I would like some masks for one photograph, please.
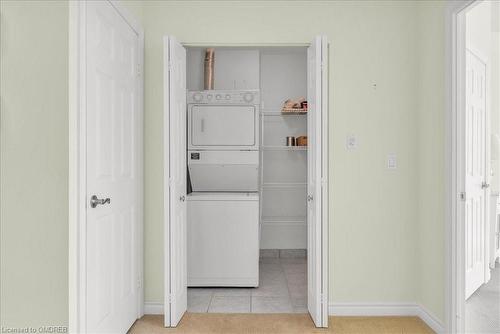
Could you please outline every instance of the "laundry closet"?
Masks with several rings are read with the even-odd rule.
[[[187,202],[187,286],[259,287],[259,256],[269,257],[292,256],[305,258],[307,243],[306,212],[307,144],[307,51],[305,47],[286,48],[269,47],[265,48],[187,48],[187,159],[188,163],[187,182],[188,189]]]
[[[319,36],[309,45],[292,46],[234,47],[190,46],[181,44],[171,37],[165,37],[165,176],[168,187],[165,196],[166,223],[165,228],[165,293],[165,326],[175,326],[186,310],[193,312],[278,312],[282,313],[309,312],[317,326],[327,326],[327,201],[327,77],[326,73],[327,45],[325,38]],[[247,308],[222,303],[229,297],[248,300]],[[207,293],[212,296],[200,307]]]

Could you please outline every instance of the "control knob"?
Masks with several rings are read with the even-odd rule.
[[[195,102],[199,102],[202,101],[203,97],[204,96],[200,93],[198,92],[193,94],[193,99]]]
[[[243,100],[248,103],[252,102],[254,98],[254,95],[252,93],[248,92],[245,92],[243,96]]]

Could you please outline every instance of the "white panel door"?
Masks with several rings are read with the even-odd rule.
[[[136,233],[140,210],[139,171],[140,165],[139,158],[143,140],[138,135],[140,128],[138,69],[139,59],[139,42],[138,35],[108,1],[89,1],[87,5],[86,43],[87,47],[86,90],[87,137],[86,150],[87,161],[86,172],[88,202],[86,228],[87,241],[86,252],[86,331],[90,333],[126,333],[136,319],[138,290]],[[96,205],[91,204],[93,196],[97,198]]]
[[[176,327],[187,309],[187,205],[186,200],[187,184],[186,143],[186,49],[172,37],[166,36],[164,40],[164,68],[165,144],[165,180],[169,189],[168,194],[165,199],[165,215],[166,219],[165,228],[165,327]]]
[[[328,45],[325,37],[317,36],[308,48],[307,97],[309,108],[307,118],[308,135],[307,180],[307,221],[308,287],[308,309],[316,327],[328,327],[328,311],[327,266],[328,251],[327,238],[328,219],[327,206],[328,196],[327,187],[328,155],[326,150],[327,136],[327,116],[328,112],[327,95],[328,72],[327,68],[328,54]]]
[[[466,197],[465,202],[465,251],[466,278],[465,298],[470,297],[485,281],[485,265],[487,260],[486,253],[485,236],[486,220],[489,213],[487,209],[487,203],[486,144],[487,137],[486,106],[486,65],[480,59],[467,49],[466,54],[466,87],[465,150]]]

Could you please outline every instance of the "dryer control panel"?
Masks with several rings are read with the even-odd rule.
[[[260,101],[259,90],[206,90],[204,91],[188,91],[187,96],[187,104],[240,104],[259,105]]]

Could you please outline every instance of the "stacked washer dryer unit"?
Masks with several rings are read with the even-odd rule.
[[[188,286],[258,286],[259,246],[259,120],[260,95],[258,90],[232,91],[216,91],[188,91],[188,162],[189,180],[192,191],[188,196],[188,269],[187,274]]]

